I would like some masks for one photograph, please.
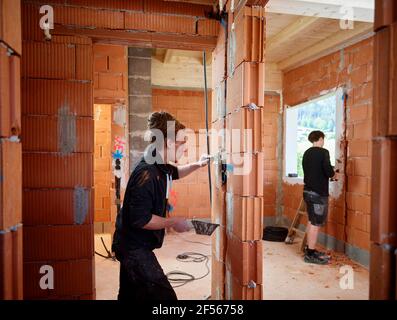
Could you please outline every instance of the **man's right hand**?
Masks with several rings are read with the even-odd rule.
[[[177,217],[174,217],[169,219],[173,220],[172,221],[172,227],[176,232],[180,233],[187,232],[191,230],[191,227],[186,219]]]

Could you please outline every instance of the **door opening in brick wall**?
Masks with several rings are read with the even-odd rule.
[[[186,138],[186,151],[176,165],[184,165],[197,162],[202,154],[207,153],[206,136],[205,130],[206,126],[203,51],[193,51],[166,49],[153,49],[151,57],[151,82],[152,112],[165,111],[171,114],[186,127],[183,134]],[[187,281],[171,281],[179,299],[207,299],[211,294],[211,261],[208,257],[211,253],[211,244],[216,238],[194,234],[194,230],[186,234],[179,234],[170,228],[166,233],[164,245],[156,254],[166,274],[172,271],[182,272],[182,274],[169,274],[169,279],[181,278]],[[169,201],[169,216],[191,219],[210,220],[211,216],[209,181],[207,167],[203,167],[181,179],[173,181]],[[208,51],[206,64],[208,91],[207,101],[208,103],[209,127],[212,120],[211,97],[212,77],[212,55]],[[191,261],[191,263],[185,263],[177,256],[186,253],[195,253],[184,261]],[[189,277],[195,277],[196,281],[188,281]]]
[[[24,150],[32,153],[24,156],[24,166],[29,165],[40,170],[23,170],[35,174],[33,180],[24,176],[24,189],[38,188],[51,189],[43,197],[51,196],[56,203],[60,187],[69,188],[80,185],[90,190],[94,186],[95,195],[89,198],[89,214],[86,225],[80,226],[68,225],[64,232],[56,233],[70,241],[47,241],[57,229],[64,229],[64,216],[73,215],[73,209],[85,209],[87,204],[71,206],[63,195],[55,210],[44,201],[34,201],[38,209],[30,216],[35,219],[34,226],[51,225],[43,232],[31,232],[27,235],[25,260],[29,276],[25,286],[28,297],[41,298],[41,291],[36,289],[36,266],[30,262],[61,260],[59,278],[66,273],[53,296],[57,298],[69,296],[93,299],[105,296],[100,294],[101,289],[105,291],[112,287],[112,292],[107,298],[117,298],[118,269],[112,274],[117,276],[116,282],[109,282],[110,268],[99,268],[98,259],[116,269],[119,265],[110,259],[103,259],[95,254],[95,268],[92,264],[93,250],[93,222],[103,220],[100,230],[101,235],[107,234],[110,238],[113,233],[114,223],[114,164],[123,149],[128,169],[130,133],[128,126],[134,124],[127,115],[135,112],[127,102],[139,100],[132,88],[129,84],[127,44],[157,47],[161,44],[169,47],[167,57],[171,62],[176,53],[173,49],[200,50],[211,50],[215,47],[219,22],[205,18],[205,6],[170,4],[163,6],[151,6],[155,13],[143,10],[144,1],[124,7],[94,3],[87,5],[58,6],[57,10],[67,15],[70,10],[77,14],[69,15],[75,19],[81,13],[91,12],[86,22],[57,20],[61,29],[68,24],[75,27],[71,33],[65,30],[53,35],[53,41],[43,42],[39,22],[39,4],[23,3],[23,21],[28,21],[23,36],[26,55],[23,64],[23,83],[29,86],[27,98],[23,104],[26,109],[30,109],[32,115],[49,115],[65,105],[71,106],[66,118],[85,117],[92,121],[88,130],[77,122],[75,141],[87,143],[76,146],[71,156],[49,154],[57,150],[56,139],[51,140],[50,145],[32,145],[41,152],[36,154],[30,150]],[[185,78],[195,73],[186,71],[179,87],[166,88],[158,83],[156,88],[177,107],[177,118],[188,117],[191,123],[201,125],[204,95],[201,87],[190,88]],[[204,213],[210,217],[209,194],[207,187],[208,179],[205,174],[199,174],[182,181],[180,189],[187,190],[185,206],[181,207],[181,215],[198,216]],[[189,247],[181,248],[182,239],[178,237],[175,243],[176,250],[165,255],[165,259],[170,260],[183,250],[200,252],[200,248],[211,248],[199,243],[197,248]],[[99,108],[106,113],[108,119],[102,123],[102,142],[97,143],[101,135],[99,126],[92,127],[93,110],[97,116]],[[105,17],[117,17],[117,23],[101,23],[93,14],[100,6]],[[142,17],[152,19],[154,15],[161,24],[152,28],[140,23]],[[51,246],[57,246],[59,250],[38,249],[37,240]],[[46,210],[58,213],[45,221],[39,221]],[[195,263],[191,271],[187,266],[186,271],[198,277],[202,274]],[[95,243],[95,251],[104,252],[100,241]],[[130,22],[128,26],[119,26],[125,15]],[[79,201],[82,193],[78,187],[74,197]],[[27,136],[33,136],[34,130],[26,126]],[[206,276],[206,291],[210,290],[210,278]],[[164,271],[180,267],[179,261],[177,266],[165,266]],[[139,17],[124,10],[141,11]],[[101,32],[97,35],[89,34],[88,30]],[[174,17],[174,10],[178,11],[182,17]],[[189,235],[184,235],[191,240],[201,240]],[[186,286],[187,292],[198,292]],[[108,238],[103,240],[110,250]],[[71,250],[71,243],[80,249]],[[95,118],[95,122],[99,125],[102,119]],[[202,65],[196,73],[202,75]],[[117,38],[117,32],[125,39]],[[184,202],[180,196],[178,205]],[[115,125],[119,126],[118,131],[114,131]],[[210,254],[210,249],[201,253]],[[95,223],[95,234],[99,231]],[[96,272],[96,280],[91,276]],[[95,145],[92,139],[95,132]],[[59,215],[59,210],[66,214]],[[184,109],[181,105],[190,107]]]
[[[170,113],[187,128],[183,131],[187,139],[186,151],[176,165],[184,165],[197,162],[203,153],[207,153],[206,136],[203,52],[169,49],[158,49],[129,47],[127,56],[128,62],[126,68],[128,75],[128,129],[126,154],[129,158],[129,175],[133,171],[136,165],[142,158],[149,144],[147,125],[149,116],[154,112],[163,111]],[[178,270],[182,274],[173,274],[169,277],[187,279],[179,281],[171,281],[179,299],[206,299],[211,293],[211,261],[208,256],[211,255],[213,237],[198,235],[192,230],[188,233],[179,234],[171,228],[166,230],[163,246],[154,252],[165,273]],[[172,182],[168,202],[168,216],[190,219],[211,220],[211,210],[208,172],[206,167],[202,167],[185,177]],[[117,299],[119,276],[119,264],[96,254],[96,289],[97,299]],[[106,222],[99,222],[96,217],[95,251],[107,257],[102,239],[109,250],[115,221],[112,215],[110,232]],[[109,108],[113,105],[95,105],[99,125],[107,127],[101,131],[101,138],[105,130],[109,133],[109,124],[101,117],[109,117]],[[209,124],[211,125],[212,82],[211,77],[211,54],[207,55],[208,106]],[[114,169],[114,159],[101,164],[107,168],[110,162],[110,170]],[[107,150],[109,156],[114,158],[116,149],[111,144],[111,150]],[[185,260],[178,257],[183,253],[194,253]],[[96,205],[103,205],[99,193],[96,197]],[[94,211],[109,216],[100,208]],[[96,154],[101,151],[96,140]],[[115,136],[107,134],[106,140]],[[190,281],[193,276],[198,281]],[[110,172],[113,181],[114,173]],[[115,203],[112,196],[111,203]],[[112,110],[110,116],[114,117]],[[105,167],[101,169],[103,174]]]
[[[148,116],[153,112],[164,111],[171,114],[186,127],[185,133],[187,140],[187,149],[183,157],[179,160],[178,165],[182,165],[198,161],[201,154],[207,153],[206,139],[204,79],[203,52],[160,48],[154,49],[130,47],[128,51],[129,106],[130,154],[130,168],[131,172],[142,156],[149,143],[145,137]],[[170,198],[171,207],[170,216],[211,219],[210,194],[207,168],[203,167],[184,178],[173,182]],[[212,79],[211,75],[212,55],[208,51],[206,60],[207,68],[209,123],[211,123],[211,95]]]

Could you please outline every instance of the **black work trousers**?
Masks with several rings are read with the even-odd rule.
[[[159,263],[153,251],[141,248],[132,250],[121,259],[120,268],[120,285],[118,297],[118,300],[123,301],[137,301],[160,300],[177,300],[176,294]]]

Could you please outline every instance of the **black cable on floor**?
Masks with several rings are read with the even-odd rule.
[[[200,253],[194,252],[184,252],[186,253],[179,254],[176,258],[178,261],[188,263],[200,263],[205,262],[205,264],[207,271],[204,275],[200,277],[196,277],[193,275],[186,272],[180,271],[172,271],[166,274],[166,275],[172,286],[173,283],[177,284],[172,287],[175,288],[181,287],[193,281],[200,280],[206,277],[210,274],[209,259],[210,255],[205,255]],[[106,246],[102,237],[101,236],[101,241],[108,255],[108,256],[103,255],[95,251],[95,254],[104,258],[116,261],[115,257],[111,253]],[[194,243],[198,243],[204,245],[211,245],[206,243],[188,240],[181,237],[184,241]],[[176,276],[178,277],[171,277]]]
[[[96,251],[95,250],[95,254],[103,258],[107,259],[111,259],[111,257],[103,255]]]
[[[210,256],[195,252],[187,252],[177,255],[176,259],[181,262],[186,262],[201,263],[205,261],[205,265],[207,269],[207,271],[203,276],[197,277],[193,275],[186,272],[180,271],[172,271],[166,274],[167,277],[173,288],[181,287],[191,282],[196,280],[200,280],[206,277],[210,274],[209,259]]]
[[[101,237],[101,241],[103,245],[106,252],[107,252],[107,256],[101,254],[96,251],[95,250],[95,254],[97,254],[97,255],[102,257],[106,259],[110,259],[114,261],[116,261],[116,259],[114,255],[110,252],[105,244],[104,239],[103,241],[103,237]]]

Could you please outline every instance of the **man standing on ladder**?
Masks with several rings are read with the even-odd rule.
[[[328,210],[329,184],[329,179],[335,179],[336,174],[330,162],[329,150],[323,148],[325,135],[320,131],[314,131],[309,134],[308,140],[314,145],[304,153],[302,163],[304,174],[304,188],[303,197],[306,204],[308,214],[307,237],[307,245],[305,251],[304,261],[308,263],[320,264],[323,265],[328,263],[330,257],[324,253],[316,250],[316,246],[320,227],[324,226],[327,220]]]

